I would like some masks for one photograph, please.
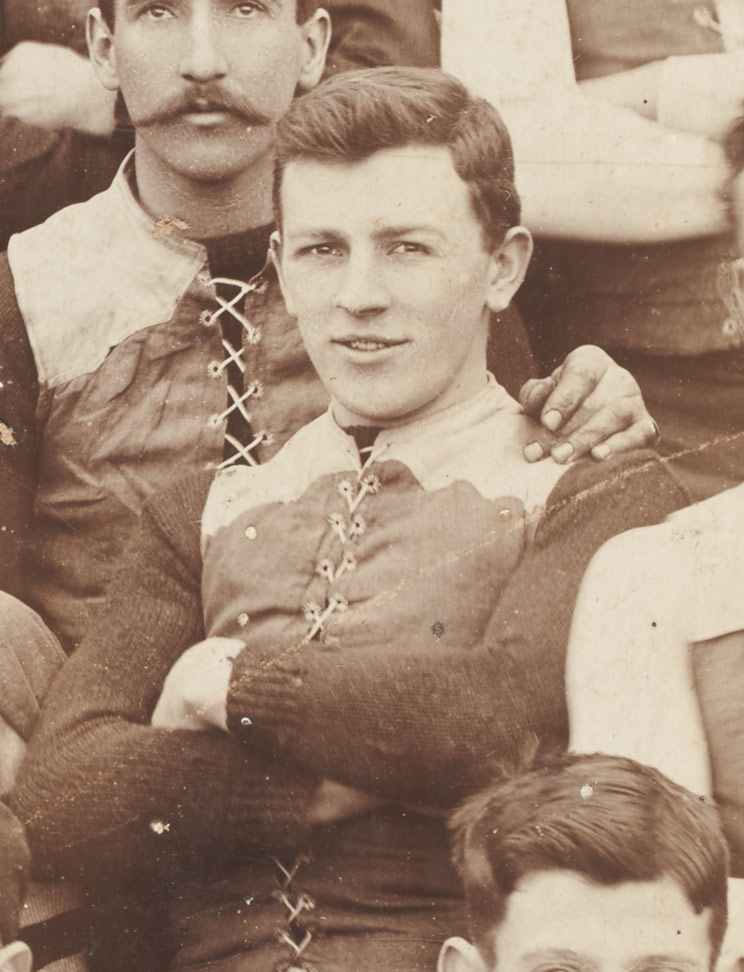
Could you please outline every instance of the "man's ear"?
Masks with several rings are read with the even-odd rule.
[[[28,945],[20,941],[16,941],[4,947],[0,948],[0,972],[31,972],[32,966],[32,955]]]
[[[322,76],[331,35],[331,23],[329,13],[320,7],[305,23],[300,26],[303,45],[301,71],[298,80],[298,87],[301,91],[306,92],[317,86]]]
[[[469,942],[459,937],[451,937],[445,941],[440,951],[437,966],[437,972],[488,972],[482,957],[477,948]]]
[[[275,231],[271,234],[270,241],[270,250],[272,262],[275,267],[277,274],[281,291],[284,299],[288,314],[293,317],[296,316],[293,303],[287,287],[282,268],[282,241],[280,231]]]
[[[118,90],[119,86],[112,32],[104,20],[100,10],[96,7],[88,11],[86,22],[86,36],[89,55],[99,80],[106,89],[114,91]]]
[[[501,245],[495,249],[491,255],[487,301],[487,305],[492,312],[504,311],[523,282],[533,252],[533,241],[530,233],[524,226],[516,226],[508,230]]]

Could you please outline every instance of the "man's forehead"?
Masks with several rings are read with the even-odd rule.
[[[284,172],[297,171],[326,170],[330,173],[337,170],[354,174],[371,175],[376,172],[403,166],[413,166],[423,164],[428,167],[435,166],[443,171],[456,173],[452,153],[448,145],[412,142],[397,146],[382,146],[378,149],[359,158],[350,154],[348,158],[338,157],[319,158],[307,157],[295,159],[287,163]]]
[[[496,954],[519,956],[519,968],[534,968],[562,952],[571,951],[581,968],[588,972],[621,969],[643,972],[665,965],[694,972],[707,971],[710,955],[710,911],[696,912],[679,884],[671,876],[649,881],[630,881],[617,884],[599,884],[574,871],[534,871],[520,881],[508,899],[504,919],[494,932]]]
[[[449,218],[454,219],[470,210],[467,186],[455,171],[451,154],[446,146],[409,145],[399,148],[383,149],[362,160],[340,161],[297,160],[289,163],[284,170],[281,189],[282,211],[284,221],[307,223],[327,221],[328,214],[333,214],[338,222],[394,222],[401,225],[413,222],[430,224]],[[345,199],[351,204],[339,209]]]

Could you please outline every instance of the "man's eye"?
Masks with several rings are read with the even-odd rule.
[[[152,20],[163,20],[172,15],[166,6],[159,4],[150,4],[143,9],[142,14]]]
[[[580,972],[577,968],[571,965],[557,964],[551,964],[540,968],[539,972]]]
[[[428,252],[428,248],[420,243],[412,241],[401,241],[394,246],[391,252],[394,254],[415,253],[423,254]]]
[[[238,4],[234,9],[234,11],[240,18],[247,18],[256,14],[261,8],[258,3],[250,2]]]
[[[300,256],[323,257],[339,255],[339,248],[331,244],[315,244],[315,245],[302,249],[299,254]]]

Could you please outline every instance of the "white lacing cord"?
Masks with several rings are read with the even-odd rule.
[[[257,280],[247,282],[225,277],[205,277],[203,284],[215,288],[219,286],[236,287],[236,293],[229,300],[216,293],[215,297],[219,307],[213,313],[203,312],[201,320],[204,327],[213,327],[225,313],[242,326],[245,344],[238,349],[223,336],[222,344],[227,356],[221,361],[211,361],[208,366],[209,375],[214,378],[220,378],[233,362],[245,377],[246,369],[244,358],[245,345],[257,345],[261,339],[261,330],[251,323],[240,308],[249,293],[260,291],[265,285],[265,281]],[[251,416],[246,407],[249,399],[262,397],[262,387],[259,381],[251,381],[241,393],[230,383],[227,388],[230,404],[222,413],[211,415],[208,421],[209,428],[217,428],[237,410],[250,428]],[[230,433],[226,433],[225,439],[235,450],[234,454],[219,464],[217,468],[222,469],[242,461],[254,467],[259,464],[253,453],[259,445],[272,442],[269,431],[263,431],[255,435],[249,444],[242,443]]]
[[[278,899],[287,911],[288,930],[280,929],[278,933],[278,939],[292,951],[291,961],[296,964],[291,967],[299,972],[309,972],[303,962],[302,957],[313,938],[312,933],[302,925],[301,918],[304,912],[313,910],[316,903],[304,892],[293,892],[292,885],[298,871],[302,864],[307,862],[306,857],[298,857],[291,869],[287,869],[276,857],[273,861],[279,872],[280,888]]]
[[[349,541],[364,535],[366,525],[358,510],[367,496],[379,492],[382,487],[377,475],[367,473],[367,469],[379,455],[379,450],[374,453],[370,450],[370,454],[358,474],[356,487],[348,480],[342,480],[337,487],[337,491],[347,504],[347,513],[332,513],[328,518],[329,526],[344,548]],[[336,612],[341,613],[349,609],[348,600],[337,592],[329,592],[324,607],[311,601],[303,606],[305,618],[310,626],[302,644],[306,644],[323,632],[326,621]],[[357,559],[351,551],[343,550],[340,561],[336,564],[329,558],[322,558],[316,565],[316,573],[331,585],[346,573],[357,569]]]

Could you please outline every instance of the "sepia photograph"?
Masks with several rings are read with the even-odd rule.
[[[0,0],[0,972],[742,972],[744,955],[744,0],[98,0]]]

